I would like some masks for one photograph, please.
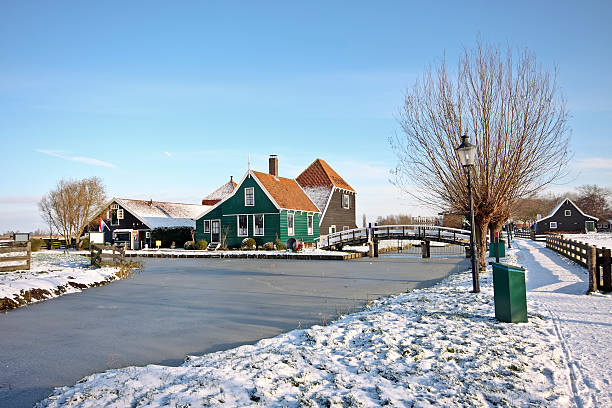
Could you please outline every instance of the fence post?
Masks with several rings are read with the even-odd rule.
[[[30,270],[31,264],[31,243],[29,240],[27,243],[27,265],[26,269],[29,270]]]
[[[598,283],[596,280],[597,256],[597,248],[594,246],[588,246],[587,255],[587,265],[588,269],[589,279],[587,294],[592,293],[597,291]]]
[[[602,263],[603,269],[602,267],[603,281],[603,290],[607,292],[612,292],[612,275],[611,254],[611,250],[606,248],[602,248]]]

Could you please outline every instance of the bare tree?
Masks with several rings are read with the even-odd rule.
[[[81,236],[90,219],[104,204],[106,197],[104,186],[101,180],[97,176],[80,180],[60,180],[55,188],[42,198],[39,204],[40,214],[50,227],[50,231],[54,227],[65,238],[67,248],[72,237],[76,238],[79,246]]]
[[[474,135],[472,141],[477,145],[473,182],[476,240],[479,250],[480,267],[485,268],[486,230],[490,223],[500,226],[505,220],[518,199],[530,196],[564,174],[568,158],[568,116],[564,99],[556,85],[556,75],[542,69],[531,52],[524,50],[515,55],[509,48],[502,52],[499,47],[483,44],[479,41],[474,49],[464,49],[455,73],[450,71],[445,60],[427,70],[413,88],[408,90],[399,118],[403,132],[390,139],[390,143],[398,158],[398,164],[394,171],[393,183],[425,204],[439,209],[462,214],[468,214],[467,176],[461,165],[456,150],[462,134]]]
[[[609,201],[612,197],[612,192],[608,189],[600,187],[596,185],[584,185],[577,188],[576,201],[576,205],[583,211],[588,214],[596,217],[600,219],[608,219],[612,217],[612,206]]]

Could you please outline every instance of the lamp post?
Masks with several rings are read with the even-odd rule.
[[[479,270],[477,260],[477,247],[474,240],[475,230],[472,192],[471,181],[471,168],[474,167],[476,146],[469,142],[469,137],[464,134],[460,145],[456,148],[462,165],[467,173],[467,182],[470,217],[470,229],[471,227],[470,242],[471,259],[472,269],[473,293],[480,293],[479,274]]]

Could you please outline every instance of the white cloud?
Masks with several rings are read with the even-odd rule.
[[[164,154],[168,157],[172,157],[173,155],[169,152],[165,151]]]
[[[607,158],[595,157],[590,157],[579,160],[572,165],[576,168],[589,169],[601,169],[612,170],[612,159]]]
[[[38,152],[54,157],[60,158],[64,160],[78,162],[91,165],[104,167],[115,168],[115,165],[98,159],[88,157],[76,156],[72,156],[66,155],[64,151],[60,150],[37,149]]]

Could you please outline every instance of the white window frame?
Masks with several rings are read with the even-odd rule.
[[[308,214],[307,217],[307,231],[308,235],[313,235],[314,233],[314,218],[313,214]]]
[[[350,227],[348,226],[343,226],[343,231],[346,231],[350,229]]]
[[[288,236],[294,236],[295,232],[295,214],[292,212],[288,212],[287,215],[287,232]],[[291,227],[289,227],[290,225],[291,224]],[[291,223],[290,222],[291,219]]]
[[[329,228],[329,233],[332,234],[337,232],[337,230],[336,225],[331,225]]]
[[[119,209],[119,205],[117,204],[113,204],[109,207],[112,209],[117,210]]]
[[[564,215],[567,216],[571,216],[571,210],[564,210]]]
[[[346,193],[343,193],[342,200],[342,207],[346,209],[349,209],[350,207],[350,195]]]
[[[203,224],[204,232],[205,233],[211,233],[211,220],[204,220]]]
[[[552,229],[557,229],[557,222],[550,222],[549,224],[549,228]]]
[[[253,235],[256,236],[264,236],[265,234],[265,218],[264,214],[253,214]],[[262,220],[261,234],[258,234],[257,232],[257,228],[255,220],[256,215],[257,216],[261,216]]]
[[[244,205],[250,207],[255,206],[254,187],[246,187],[244,190]],[[248,192],[252,193],[251,194],[251,203],[249,204],[247,199],[248,195]]]
[[[120,220],[124,219],[124,209],[117,209],[117,219]]]
[[[237,236],[240,237],[248,237],[248,215],[243,214],[241,215],[237,215]],[[246,233],[241,233],[240,222],[240,217],[245,217],[246,223]]]

